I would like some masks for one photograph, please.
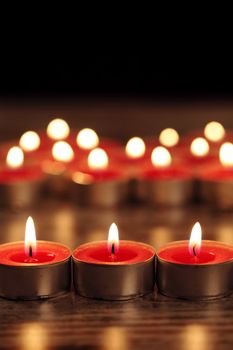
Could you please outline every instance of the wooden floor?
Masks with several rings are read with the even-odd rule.
[[[125,302],[105,302],[82,298],[72,292],[66,295],[45,301],[17,302],[0,299],[0,349],[87,349],[106,350],[153,349],[180,350],[184,349],[195,350],[220,350],[233,349],[233,296],[218,300],[207,302],[191,302],[171,299],[154,293],[141,298]],[[121,239],[132,239],[147,242],[157,248],[170,241],[188,238],[193,223],[198,219],[202,225],[204,238],[221,240],[226,242],[233,243],[233,213],[217,214],[203,207],[195,207],[183,209],[163,210],[157,210],[145,207],[127,206],[118,210],[107,210],[81,209],[69,203],[51,201],[47,201],[31,212],[10,213],[6,211],[0,211],[0,220],[1,224],[0,241],[5,242],[16,240],[22,240],[24,236],[24,226],[27,215],[32,215],[36,223],[37,239],[46,239],[58,241],[68,245],[72,249],[84,242],[106,238],[109,225],[114,221],[118,224]]]

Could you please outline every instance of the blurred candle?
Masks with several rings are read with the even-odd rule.
[[[126,155],[130,158],[139,158],[143,156],[145,154],[146,148],[144,141],[139,137],[132,137],[127,143],[125,149]]]
[[[58,118],[53,120],[48,124],[47,129],[47,134],[50,139],[56,140],[60,140],[64,139],[68,137],[70,133],[70,130],[69,126],[65,120]]]
[[[72,161],[74,157],[74,153],[72,148],[67,142],[63,141],[59,141],[55,143],[52,148],[52,153],[53,157],[55,160],[67,163]]]
[[[163,130],[162,130],[159,136],[159,140],[162,145],[168,147],[172,147],[177,145],[179,141],[179,135],[177,131],[175,129],[171,128],[167,128]]]
[[[98,146],[99,142],[99,138],[96,132],[93,130],[89,128],[85,128],[81,130],[78,132],[76,140],[78,146],[82,149],[86,150],[90,150]]]
[[[190,147],[191,154],[196,157],[205,157],[209,152],[209,145],[207,141],[203,138],[202,137],[198,137],[193,140]]]
[[[108,165],[109,162],[107,153],[102,149],[100,148],[96,148],[89,153],[88,158],[88,165],[90,169],[97,169],[95,170],[101,169],[105,169],[109,166]]]
[[[8,168],[10,168],[14,169],[19,168],[23,165],[24,161],[24,154],[21,148],[17,146],[11,147],[7,154],[6,160],[6,164]]]
[[[225,130],[223,126],[219,122],[213,121],[207,124],[204,129],[204,134],[206,138],[210,141],[214,142],[218,142],[222,140],[224,138],[225,134]]]
[[[40,138],[38,134],[36,132],[32,131],[26,131],[21,137],[19,141],[19,144],[22,149],[27,152],[29,152],[34,151],[38,149],[40,145]]]

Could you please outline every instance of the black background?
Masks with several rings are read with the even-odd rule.
[[[222,63],[197,65],[193,62],[175,62],[171,56],[164,61],[156,55],[133,55],[129,56],[121,55],[91,55],[87,56],[77,55],[72,55],[60,58],[59,53],[39,55],[21,55],[19,51],[10,57],[0,56],[0,96],[38,96],[57,96],[118,96],[123,97],[128,96],[160,98],[166,97],[171,98],[177,97],[192,98],[207,98],[211,97],[228,98],[233,96],[233,68]]]

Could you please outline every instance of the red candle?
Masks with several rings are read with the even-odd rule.
[[[50,297],[68,291],[70,287],[70,252],[68,248],[56,242],[40,241],[36,241],[35,229],[33,219],[29,217],[26,224],[25,235],[25,242],[16,242],[0,245],[0,296],[12,299],[34,299]]]
[[[152,151],[151,158],[151,164],[143,169],[139,175],[138,190],[138,196],[147,201],[159,206],[164,206],[181,205],[187,203],[191,199],[192,193],[192,179],[190,171],[188,168],[180,165],[172,165],[172,158],[170,152],[166,148],[159,146]]]
[[[77,200],[82,204],[86,204],[100,206],[111,207],[119,204],[125,199],[127,192],[127,177],[123,169],[119,169],[118,165],[113,163],[109,164],[109,158],[107,153],[102,148],[96,148],[90,152],[86,161],[85,159],[74,167],[68,176],[73,182],[74,186],[74,190],[77,194]]]
[[[233,150],[233,144],[229,142],[225,142],[220,148],[219,153],[219,161],[211,167],[203,168],[199,176],[201,187],[203,199],[211,205],[220,209],[227,210],[232,210],[233,208]]]
[[[232,277],[233,267],[233,247],[226,244],[214,241],[201,241],[201,227],[199,223],[196,223],[192,230],[190,241],[181,241],[173,242],[163,247],[157,252],[158,262],[158,286],[161,293],[170,296],[189,299],[210,298],[219,297],[230,293],[233,289],[233,281]]]
[[[28,207],[35,204],[39,196],[39,191],[42,184],[44,180],[44,175],[39,164],[30,163],[24,164],[24,154],[20,147],[12,147],[7,154],[6,161],[0,169],[0,180],[1,202],[3,205],[7,205],[14,208]]]
[[[111,224],[109,232],[109,237],[108,241],[95,242],[82,245],[73,252],[74,274],[74,283],[76,291],[83,296],[102,299],[115,300],[121,300],[128,299],[148,293],[153,291],[154,285],[155,263],[155,253],[153,247],[142,243],[131,241],[119,241],[118,234],[118,230],[116,224]]]

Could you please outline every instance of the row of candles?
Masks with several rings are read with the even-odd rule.
[[[161,294],[171,297],[195,300],[217,298],[233,293],[233,246],[215,241],[202,240],[202,230],[198,221],[193,227],[189,241],[178,241],[169,243],[155,252],[154,247],[144,243],[134,241],[120,240],[117,226],[114,222],[109,229],[108,240],[87,243],[78,247],[71,253],[69,248],[59,243],[46,241],[37,241],[33,219],[29,217],[26,222],[25,241],[14,242],[0,245],[0,296],[11,299],[29,300],[53,297],[71,291],[71,281],[73,281],[75,291],[82,296],[99,299],[110,300],[126,300],[154,292],[157,287]]]
[[[195,197],[200,197],[209,203],[224,209],[233,209],[233,145],[230,141],[233,136],[218,122],[210,122],[205,126],[203,136],[201,132],[181,138],[175,129],[167,128],[161,132],[158,139],[154,137],[143,140],[139,137],[134,137],[129,140],[124,148],[118,141],[99,138],[94,130],[86,128],[78,132],[70,131],[69,125],[62,119],[54,119],[48,125],[47,132],[37,133],[33,131],[28,131],[21,136],[19,141],[0,145],[0,188],[2,201],[13,206],[31,206],[36,199],[42,187],[55,193],[69,193],[82,202],[98,205],[109,206],[117,205],[129,196],[158,205],[180,205],[185,204]]]

